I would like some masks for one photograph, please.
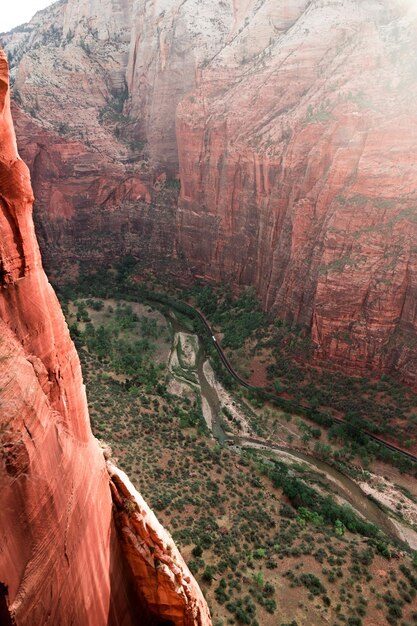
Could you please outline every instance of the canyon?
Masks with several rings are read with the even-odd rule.
[[[91,626],[132,626],[136,624],[203,626],[211,624],[208,608],[200,590],[173,542],[124,473],[112,463],[109,451],[92,436],[79,360],[56,296],[44,273],[32,219],[33,196],[28,169],[18,154],[11,116],[6,56],[0,51],[0,134],[2,139],[0,157],[0,455],[0,622],[6,626],[29,626],[44,624]]]
[[[47,269],[57,283],[77,274],[80,265],[96,268],[130,254],[159,273],[185,281],[195,280],[254,287],[266,311],[309,329],[314,347],[314,363],[356,375],[389,373],[415,387],[417,383],[416,298],[416,201],[417,195],[415,111],[417,76],[413,55],[417,14],[410,1],[302,0],[224,0],[218,3],[173,0],[93,2],[62,0],[36,15],[30,23],[0,37],[12,66],[15,123],[20,150],[30,168],[36,200],[35,219]]]
[[[396,381],[416,386],[416,132],[414,123],[417,71],[413,60],[417,11],[410,0],[100,0],[60,0],[0,39],[0,178],[0,622],[9,625],[56,624],[60,626],[205,626],[238,623],[267,626],[303,623],[392,624],[415,619],[415,467],[402,456],[396,466],[361,431],[371,422],[385,433],[397,422],[402,445],[413,452],[416,418],[412,393]],[[283,403],[264,402],[266,395],[233,389],[211,350],[213,339],[248,373],[270,378]],[[205,337],[185,311],[178,285],[192,287],[186,294],[214,323]],[[346,423],[331,426],[329,408],[345,413]],[[61,289],[59,303],[47,277]],[[360,377],[353,381],[326,368]]]

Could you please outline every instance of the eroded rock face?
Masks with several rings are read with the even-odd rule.
[[[129,560],[141,561],[134,548],[127,556],[124,551],[123,532],[114,524],[110,479],[101,448],[91,433],[79,361],[56,297],[43,271],[31,215],[33,198],[28,169],[18,155],[11,118],[6,58],[0,51],[0,135],[2,139],[0,154],[0,614],[2,622],[23,626],[50,624],[65,626],[133,626],[137,624],[156,624],[167,607],[159,607],[155,598],[161,597],[161,589],[151,590],[156,580],[150,576],[148,589],[144,580],[140,593],[134,583]],[[196,583],[183,564],[181,571],[183,578],[167,593],[179,610],[171,623],[178,625],[210,625],[208,610]],[[166,535],[155,522],[152,528],[152,541],[166,541]],[[143,590],[155,595],[152,606],[148,606]]]
[[[0,161],[0,239],[1,243],[0,340],[0,438],[0,582],[7,587],[9,609],[15,624],[78,624],[105,625],[109,620],[115,624],[133,624],[133,613],[123,579],[124,565],[112,519],[112,507],[107,474],[102,453],[90,430],[85,393],[78,359],[56,297],[43,272],[31,216],[33,198],[28,169],[18,156],[10,113],[6,59],[0,54],[0,134],[2,138]]]
[[[102,153],[94,151],[79,140],[68,138],[47,130],[15,106],[13,112],[17,132],[20,138],[22,158],[30,164],[33,188],[37,201],[35,219],[48,273],[54,280],[61,281],[75,272],[81,260],[91,262],[98,267],[129,253],[150,261],[166,257],[172,258],[175,252],[175,244],[171,235],[175,231],[176,199],[179,192],[166,191],[164,197],[159,198],[148,175],[141,176],[128,172],[123,164]]]
[[[21,31],[2,37],[13,58],[16,97],[26,112],[18,116],[18,135],[33,174],[40,236],[51,270],[62,256],[73,266],[75,245],[78,258],[101,262],[108,260],[112,244],[116,255],[128,253],[153,263],[168,259],[181,259],[184,274],[239,285],[254,285],[266,309],[311,328],[316,360],[358,375],[369,370],[388,371],[416,386],[417,382],[417,354],[415,298],[417,176],[416,169],[416,71],[414,56],[416,9],[409,0],[337,0],[326,2],[319,0],[227,0],[217,3],[171,0],[118,2],[115,13],[112,4],[68,0],[53,6]],[[179,176],[182,192],[178,202],[169,185]]]
[[[184,99],[177,110],[177,130],[182,188],[178,216],[178,237],[184,254],[195,273],[214,281],[233,281],[255,285],[267,309],[283,314],[290,320],[311,326],[316,358],[358,375],[366,370],[395,371],[415,385],[417,370],[415,346],[416,324],[415,306],[416,228],[416,127],[411,121],[417,85],[412,53],[404,39],[415,41],[416,12],[396,4],[375,2],[292,3],[292,15],[280,15],[275,3],[263,3],[262,11],[275,16],[274,33],[261,53],[254,45],[242,56],[257,31],[255,18],[208,68],[192,98]],[[214,233],[200,248],[196,243],[200,232]],[[401,44],[397,28],[400,23],[407,33]]]
[[[204,625],[211,623],[207,606],[196,583],[169,534],[164,530],[151,510],[123,472],[109,462],[108,469],[111,479],[112,495],[116,511],[115,518],[121,540],[121,545],[132,573],[135,587],[139,596],[144,598],[144,602],[151,615],[155,615],[164,623],[180,624],[184,626]]]

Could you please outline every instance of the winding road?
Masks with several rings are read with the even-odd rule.
[[[197,372],[203,405],[205,400],[209,409],[210,417],[203,411],[204,418],[213,438],[222,443],[234,447],[238,450],[249,448],[266,451],[275,455],[287,457],[295,461],[301,461],[309,466],[309,480],[314,480],[315,473],[319,478],[319,483],[323,488],[323,482],[327,485],[327,489],[335,496],[340,498],[349,505],[366,520],[379,528],[388,535],[401,542],[410,542],[414,540],[414,544],[417,548],[417,533],[415,538],[405,537],[408,529],[400,528],[380,506],[377,502],[372,501],[354,480],[323,460],[287,445],[275,443],[249,433],[227,434],[219,417],[221,410],[221,403],[218,390],[213,387],[213,382],[208,379],[204,367],[206,360],[200,333],[200,339],[196,359]],[[190,330],[176,317],[171,309],[168,317],[174,331],[174,343],[178,333],[190,334]],[[186,384],[190,384],[189,377],[182,379]],[[211,335],[213,342],[217,342],[216,336]],[[224,366],[230,365],[225,357]],[[179,380],[178,373],[174,373],[175,378]],[[247,382],[242,379],[246,386]]]
[[[191,313],[199,317],[210,336],[213,344],[224,366],[237,383],[241,386],[256,393],[262,392],[266,398],[273,399],[278,399],[282,402],[282,399],[279,395],[272,392],[269,388],[255,387],[242,378],[236,371],[231,364],[228,358],[224,352],[209,322],[202,312],[188,303],[189,302],[179,301],[182,307],[188,308]],[[391,443],[364,429],[362,431],[366,436],[392,451],[401,454],[412,461],[417,463],[417,456]],[[331,417],[332,421],[336,423],[344,423],[343,419],[335,417]]]

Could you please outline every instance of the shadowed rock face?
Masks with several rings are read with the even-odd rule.
[[[18,155],[10,112],[7,64],[4,54],[0,51],[0,430],[0,622],[5,625],[28,626],[48,624],[67,626],[131,626],[137,624],[155,624],[166,618],[166,603],[177,607],[171,623],[180,626],[211,624],[208,610],[197,585],[179,556],[174,587],[170,570],[162,571],[148,565],[149,578],[136,585],[130,560],[141,561],[139,538],[131,530],[132,546],[128,555],[124,550],[123,525],[115,524],[109,474],[100,446],[91,433],[79,361],[56,297],[43,271],[32,220],[33,197],[28,169]],[[167,547],[167,534],[153,518],[151,524],[142,524],[141,542],[145,542],[149,531],[162,554]],[[145,590],[152,598],[152,605],[145,596]]]
[[[65,258],[69,272],[81,258],[98,264],[127,252],[166,270],[163,259],[181,259],[183,276],[201,276],[211,281],[255,286],[266,309],[311,328],[316,360],[358,375],[370,370],[395,373],[410,384],[417,385],[416,297],[417,163],[416,111],[417,71],[414,59],[417,11],[411,0],[342,0],[326,2],[319,0],[226,0],[220,3],[174,0],[101,2],[98,10],[94,2],[67,0],[47,10],[21,31],[2,37],[14,65],[17,131],[23,155],[30,165],[37,200],[37,222],[48,265],[56,275],[59,259]],[[169,185],[178,175],[182,183],[179,201]]]

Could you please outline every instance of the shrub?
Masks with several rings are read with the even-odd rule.
[[[303,573],[300,577],[300,582],[315,596],[326,593],[326,589],[325,588],[320,581],[314,574],[308,573]]]
[[[201,546],[199,545],[198,545],[193,548],[192,553],[194,557],[201,557],[203,553],[203,550]]]

